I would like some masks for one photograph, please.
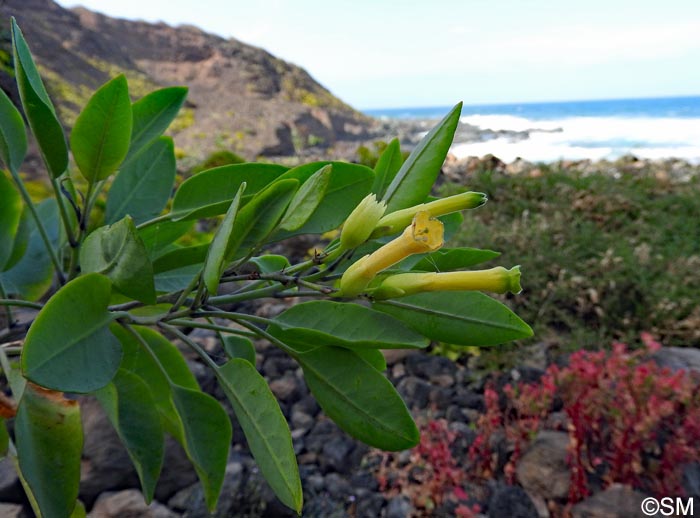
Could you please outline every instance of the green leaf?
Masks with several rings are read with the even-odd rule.
[[[54,179],[58,177],[68,168],[68,150],[63,129],[56,115],[54,107],[46,91],[35,64],[28,46],[21,31],[13,17],[11,22],[12,26],[12,35],[16,80],[23,108],[31,129],[39,146],[43,158],[49,172]]]
[[[226,251],[226,259],[229,260],[246,254],[264,242],[277,226],[299,185],[299,181],[292,179],[276,181],[257,194],[248,204],[239,211],[234,223]]]
[[[29,239],[26,251],[20,260],[11,268],[4,272],[0,273],[0,280],[8,293],[18,295],[25,299],[33,301],[40,299],[51,287],[54,269],[38,229],[32,218],[26,218]],[[47,232],[50,241],[55,248],[59,245],[61,235],[60,228],[60,221],[56,199],[47,199],[37,206],[37,212]],[[10,263],[14,259],[14,251]]]
[[[386,359],[383,353],[378,349],[357,349],[352,351],[359,357],[371,365],[377,370],[381,372],[385,371],[387,367]]]
[[[420,142],[405,161],[387,189],[383,199],[387,202],[387,214],[405,208],[422,203],[430,192],[436,180],[454,137],[461,113],[462,103],[458,103]]]
[[[112,332],[119,340],[123,348],[124,354],[120,368],[131,373],[146,383],[153,399],[164,426],[167,431],[181,442],[185,441],[181,434],[179,417],[171,398],[171,388],[170,383],[153,358],[129,332],[119,325],[113,324],[110,328]],[[184,358],[178,349],[160,334],[150,328],[134,326],[135,330],[145,341],[162,366],[171,380],[181,386],[195,390],[199,390],[199,386],[195,378],[189,369]]]
[[[246,187],[245,181],[239,188],[221,224],[215,234],[207,254],[202,273],[202,278],[210,294],[216,294],[218,288],[219,282],[225,263],[227,246],[234,228],[234,223],[237,216],[240,204],[241,198]]]
[[[202,265],[206,258],[209,248],[209,244],[205,244],[183,247],[178,247],[164,253],[153,261],[153,268],[155,273],[160,273],[191,265]]]
[[[416,264],[411,269],[415,271],[436,272],[442,272],[458,270],[476,265],[493,259],[501,255],[496,251],[464,247],[465,248],[445,249],[439,250],[425,256]]]
[[[1,171],[0,174],[0,272],[4,271],[6,265],[9,261],[12,255],[16,235],[19,229],[23,209],[23,205],[20,197],[12,184]]]
[[[91,183],[105,179],[115,172],[125,158],[129,148],[132,129],[132,112],[128,89],[127,81],[124,75],[119,75],[96,91],[76,120],[70,137],[71,148],[77,165],[82,175]]]
[[[187,288],[194,277],[200,274],[202,266],[201,264],[193,264],[158,273],[154,276],[155,288],[157,292],[164,293],[169,293]]]
[[[375,179],[371,191],[376,194],[378,199],[382,199],[388,187],[400,169],[403,163],[403,157],[400,148],[399,140],[396,138],[390,142],[382,153],[377,162],[374,169],[375,175]]]
[[[155,259],[159,256],[175,241],[184,235],[192,229],[194,225],[194,221],[180,221],[176,222],[168,221],[163,221],[137,230],[141,238],[151,259]]]
[[[404,324],[394,318],[358,304],[327,301],[322,300],[303,303],[293,306],[274,318],[275,325],[271,325],[267,332],[285,342],[311,344],[319,346],[340,346],[352,349],[357,348],[389,349],[398,348],[425,348],[429,342],[420,335],[407,328]]]
[[[188,87],[168,87],[151,92],[132,104],[133,125],[129,150],[125,163],[130,162],[143,149],[156,138],[163,134],[177,115],[186,98],[188,91]]]
[[[38,505],[42,516],[56,518],[69,517],[75,507],[79,489],[83,434],[78,403],[64,398],[62,394],[50,391],[28,384],[20,401],[14,425],[17,454],[20,471]]]
[[[172,220],[195,219],[216,216],[226,212],[241,184],[245,182],[247,195],[244,199],[245,203],[254,195],[283,174],[288,168],[274,164],[247,163],[223,166],[201,172],[183,182],[175,194],[171,214]]]
[[[70,516],[70,518],[86,518],[86,514],[87,514],[83,503],[79,500],[78,500]]]
[[[374,172],[370,169],[361,165],[342,162],[315,162],[293,168],[283,175],[279,180],[296,179],[302,183],[306,182],[313,174],[326,165],[332,165],[331,176],[324,197],[311,216],[301,227],[293,231],[280,231],[274,236],[275,240],[285,239],[292,236],[302,234],[319,234],[338,228],[352,211],[369,192],[374,180]]]
[[[27,137],[23,119],[20,113],[2,89],[0,89],[0,157],[9,170],[16,172],[18,171],[25,157],[27,149]]]
[[[144,244],[139,237],[132,220],[128,216],[114,224],[101,227],[92,232],[85,240],[80,251],[80,263],[83,271],[100,273],[111,279],[115,287],[124,294],[147,304],[155,304],[156,300],[153,269]]]
[[[243,359],[255,366],[256,362],[256,352],[252,341],[244,337],[233,335],[226,335],[222,337],[223,347],[225,352],[229,358],[233,359],[238,358]]]
[[[160,137],[155,140],[136,157],[120,169],[110,189],[106,206],[105,223],[113,223],[121,219],[126,215],[130,215],[136,224],[147,221],[160,214],[165,207],[171,195],[176,173],[176,162],[173,142],[170,137]]]
[[[258,272],[263,273],[272,273],[281,271],[290,266],[289,260],[285,256],[272,254],[250,258],[248,263],[255,265]]]
[[[300,513],[303,503],[303,496],[300,478],[289,428],[276,399],[264,379],[248,361],[241,359],[233,359],[220,368],[218,377],[222,387],[232,406],[245,435],[250,449],[262,474],[282,503]]]
[[[411,448],[419,442],[419,432],[406,406],[393,386],[374,366],[347,349],[332,347],[320,347],[313,350],[298,354],[297,358],[303,369],[305,378],[310,390],[326,414],[347,433],[368,445],[388,451],[396,451]]]
[[[495,345],[532,336],[531,328],[508,308],[499,302],[479,292],[430,292],[407,296],[398,301],[384,301],[374,303],[375,308],[399,319],[414,330],[431,339],[456,345],[475,346]]]
[[[116,317],[107,310],[110,299],[111,282],[100,274],[92,273],[77,278],[64,286],[52,296],[37,316],[27,335],[21,357],[21,365],[24,376],[38,385],[60,391],[82,393],[91,392],[105,386],[114,376],[121,360],[122,350],[118,340],[110,333],[108,325]]]
[[[158,411],[151,392],[145,381],[129,371],[120,369],[112,382],[94,394],[97,398],[124,445],[139,475],[145,500],[151,502],[163,462],[164,448],[164,431],[159,419],[154,419]]]
[[[20,216],[20,220],[14,236],[10,254],[5,263],[4,270],[6,271],[14,267],[24,256],[29,244],[30,235],[34,221],[30,214],[28,207],[24,206]]]
[[[30,235],[34,221],[30,214],[28,207],[24,206],[21,213],[19,223],[15,232],[10,254],[5,263],[4,270],[7,271],[16,265],[24,256],[29,244]]]
[[[331,177],[332,169],[332,165],[328,164],[320,169],[307,180],[303,183],[290,203],[286,213],[280,225],[281,230],[294,231],[302,227],[309,219],[320,204],[324,197],[328,188]]]
[[[185,439],[184,446],[186,452],[193,464],[201,482],[207,506],[210,512],[214,511],[223,482],[232,435],[231,422],[219,402],[207,394],[177,385],[172,385],[172,399],[180,417],[183,435]]]
[[[0,418],[0,458],[4,458],[7,454],[8,449],[9,445],[9,439],[10,439],[5,420],[4,418]]]

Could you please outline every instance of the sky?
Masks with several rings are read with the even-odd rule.
[[[314,78],[346,102],[360,109],[451,105],[461,100],[470,104],[700,95],[700,0],[434,0],[430,1],[356,0],[352,2],[316,0],[58,0],[62,6],[81,5],[114,17],[195,25],[207,31],[262,47],[279,57],[305,68]]]

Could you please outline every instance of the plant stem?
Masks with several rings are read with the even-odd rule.
[[[48,254],[54,266],[60,284],[65,284],[66,280],[62,270],[61,264],[48,236],[47,232],[38,214],[29,194],[20,177],[18,172],[11,168],[10,171],[14,180],[17,185],[21,195],[33,218],[37,228],[44,243]]]
[[[193,278],[188,285],[180,294],[178,298],[171,308],[169,312],[174,312],[183,305],[186,301],[188,296],[194,289],[200,281],[201,274],[196,274]]]
[[[14,299],[0,298],[0,306],[9,306],[24,307],[41,310],[44,306],[41,304],[23,300]]]
[[[170,213],[168,213],[156,217],[152,219],[145,222],[143,222],[138,225],[136,225],[136,229],[139,230],[146,227],[163,221],[167,221],[170,220]]]
[[[175,327],[161,322],[159,326],[168,331],[174,334],[182,341],[190,347],[209,367],[213,369],[215,373],[218,372],[218,366],[202,348],[183,333]]]
[[[278,324],[274,320],[263,317],[241,313],[221,311],[206,311],[195,313],[193,317],[209,317],[222,318],[238,322],[239,320],[243,320],[268,325]]]
[[[229,327],[217,325],[212,323],[204,323],[183,319],[174,319],[168,321],[168,324],[181,327],[190,327],[217,331],[230,334],[235,334],[248,337],[257,336],[253,333]]]
[[[13,326],[13,322],[14,318],[12,312],[10,304],[1,304],[2,301],[7,300],[7,296],[2,283],[0,280],[0,305],[4,305],[5,309],[7,321],[6,327],[9,329]]]
[[[267,287],[256,290],[213,297],[208,299],[208,305],[214,305],[227,304],[249,300],[269,296],[274,296],[275,293],[286,288],[280,284]]]
[[[255,334],[267,340],[274,345],[275,345],[286,352],[291,356],[295,358],[298,356],[298,352],[293,349],[280,340],[261,329],[248,322],[244,321],[239,321],[238,323],[252,331]]]
[[[59,213],[66,233],[67,238],[72,247],[76,244],[74,233],[63,198],[63,194],[56,178],[51,177],[51,182],[59,209]]]

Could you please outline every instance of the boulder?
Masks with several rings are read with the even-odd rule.
[[[553,431],[542,431],[537,436],[535,440],[517,464],[516,473],[519,482],[528,492],[546,499],[564,499],[568,496],[570,483],[570,471],[567,461],[569,438],[566,433]]]
[[[151,504],[146,504],[140,491],[133,489],[118,492],[108,493],[103,493],[97,500],[92,510],[89,515],[89,518],[177,518],[180,516],[161,504],[153,501]]]
[[[586,499],[573,506],[572,513],[572,518],[638,518],[643,515],[641,508],[641,504],[647,496],[621,484],[613,484],[609,488]]]
[[[528,495],[521,487],[517,486],[500,485],[496,489],[489,500],[488,513],[489,518],[539,518],[539,514],[534,504]]]

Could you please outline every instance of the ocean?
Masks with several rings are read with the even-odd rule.
[[[700,96],[682,97],[532,103],[519,103],[487,105],[464,105],[460,121],[485,130],[529,131],[529,138],[518,138],[511,133],[480,142],[455,142],[450,151],[458,157],[481,156],[490,153],[507,162],[519,157],[534,162],[550,162],[562,159],[612,160],[629,154],[642,158],[656,159],[679,158],[700,164]],[[451,107],[446,107],[383,109],[364,110],[367,114],[376,117],[399,118],[440,119]]]

